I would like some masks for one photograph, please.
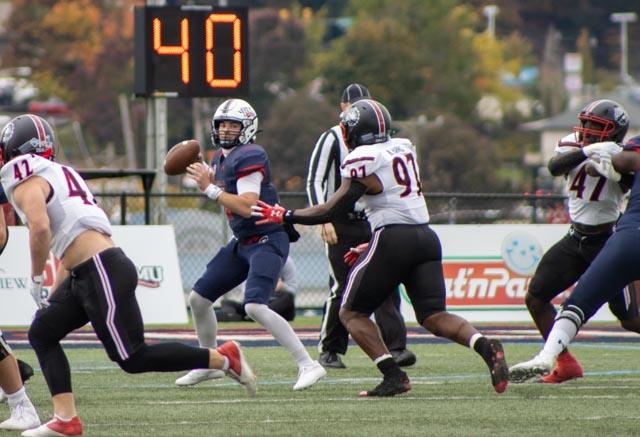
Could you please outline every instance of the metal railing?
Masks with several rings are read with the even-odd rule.
[[[231,235],[226,219],[219,205],[199,193],[133,193],[124,191],[119,193],[99,193],[95,194],[113,224],[128,225],[159,224],[170,224],[174,226],[183,287],[187,292],[203,272],[206,264]],[[567,221],[564,205],[565,195],[551,195],[487,193],[429,193],[426,197],[432,224],[527,223],[555,223]],[[296,226],[303,238],[291,246],[291,255],[296,263],[299,287],[296,304],[300,308],[321,308],[328,294],[328,267],[324,244],[320,239],[315,227]],[[307,193],[299,192],[280,193],[281,202],[289,208],[301,208],[307,205]],[[158,210],[160,205],[165,205],[162,211]]]

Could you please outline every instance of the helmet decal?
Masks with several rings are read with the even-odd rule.
[[[2,131],[0,142],[4,144],[5,144],[10,140],[14,133],[15,129],[14,124],[13,122],[9,122],[4,128]]]

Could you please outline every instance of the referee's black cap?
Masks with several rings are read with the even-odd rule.
[[[365,86],[355,83],[349,85],[344,89],[341,102],[344,103],[353,103],[357,101],[362,99],[366,99],[370,98],[370,94],[368,90]]]

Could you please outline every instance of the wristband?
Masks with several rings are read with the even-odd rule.
[[[42,284],[44,281],[44,275],[42,274],[38,275],[36,275],[31,277],[33,283]]]
[[[223,191],[221,188],[213,184],[209,184],[205,190],[204,189],[204,194],[208,197],[213,200],[217,200]]]

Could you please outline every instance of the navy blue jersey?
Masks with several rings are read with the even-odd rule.
[[[631,227],[636,229],[640,228],[640,171],[635,173],[634,179],[626,209],[616,226],[618,230],[623,229],[627,227]],[[636,136],[627,142],[624,147],[624,151],[635,151],[636,153],[640,153],[640,136]]]
[[[238,195],[237,184],[238,179],[258,171],[262,173],[263,177],[260,190],[259,199],[271,205],[279,203],[277,192],[271,181],[270,166],[267,154],[262,146],[255,144],[237,145],[225,158],[221,151],[217,151],[212,160],[211,165],[214,171],[214,177],[217,184],[223,186],[226,193]],[[232,230],[235,236],[240,239],[258,235],[268,234],[276,230],[282,229],[282,225],[274,224],[255,226],[256,218],[245,218],[233,213],[225,208],[226,213]]]

